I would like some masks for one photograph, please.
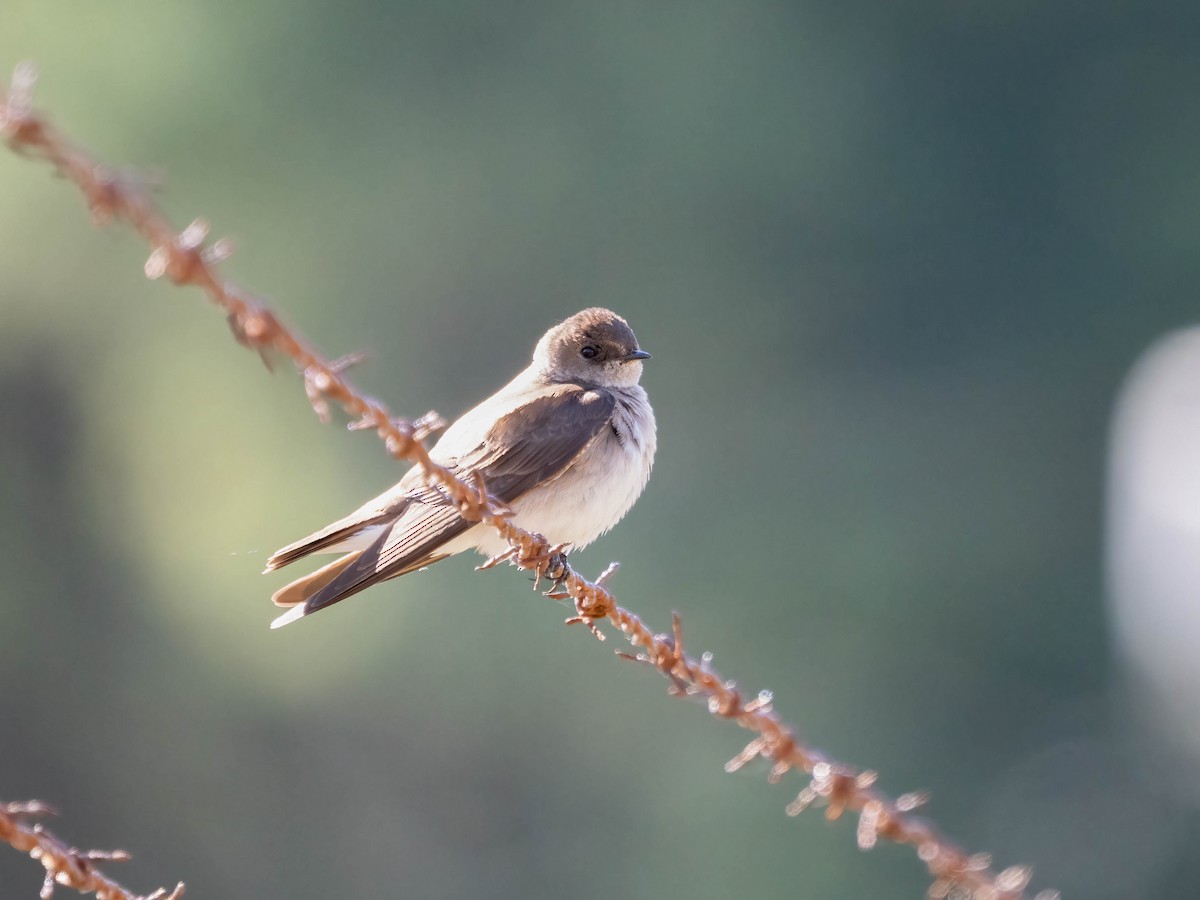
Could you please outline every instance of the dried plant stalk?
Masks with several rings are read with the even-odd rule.
[[[351,428],[376,430],[392,457],[414,463],[455,502],[464,518],[493,527],[512,548],[479,568],[489,568],[506,561],[555,582],[553,597],[572,601],[575,614],[566,623],[582,623],[603,641],[596,624],[607,620],[640,652],[620,655],[651,665],[669,679],[672,693],[703,698],[712,714],[732,721],[757,735],[725,768],[731,772],[757,757],[771,761],[770,780],[776,782],[792,769],[807,775],[807,782],[786,809],[793,816],[814,803],[824,805],[828,820],[849,812],[858,814],[858,845],[867,850],[881,838],[912,846],[934,879],[929,897],[973,897],[982,900],[1018,900],[1027,896],[1029,869],[1020,866],[996,872],[986,854],[969,854],[944,838],[931,823],[913,813],[926,796],[912,793],[893,800],[875,787],[876,774],[834,761],[803,743],[776,713],[766,691],[748,699],[713,669],[709,653],[697,660],[685,654],[679,617],[675,614],[672,635],[654,634],[635,614],[621,607],[605,585],[615,563],[593,583],[569,568],[560,554],[564,548],[512,524],[509,513],[479,482],[465,483],[430,458],[423,442],[440,421],[433,412],[415,422],[393,418],[383,404],[359,392],[344,375],[345,362],[327,362],[298,333],[284,326],[266,303],[217,273],[216,264],[230,254],[227,241],[208,242],[209,225],[199,218],[180,233],[173,228],[137,179],[102,165],[56,130],[31,104],[32,70],[19,66],[10,91],[0,90],[0,134],[15,151],[46,161],[82,191],[95,221],[127,220],[149,243],[153,249],[144,269],[149,278],[168,277],[177,284],[198,286],[225,312],[237,341],[263,354],[273,350],[290,358],[301,373],[311,405],[324,421],[333,402],[351,416]],[[1058,893],[1043,890],[1035,900],[1052,900]]]
[[[44,804],[34,801],[21,803],[0,803],[0,839],[41,862],[47,872],[39,895],[44,900],[49,900],[57,886],[67,886],[86,894],[95,894],[99,900],[178,900],[184,895],[185,887],[181,881],[170,893],[162,887],[147,895],[140,895],[128,890],[107,876],[94,865],[99,861],[126,861],[131,857],[124,851],[82,851],[67,845],[39,825],[28,825],[28,818],[53,814],[53,810]]]

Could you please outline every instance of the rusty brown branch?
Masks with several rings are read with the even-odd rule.
[[[53,810],[44,804],[34,801],[21,803],[0,803],[0,839],[43,863],[46,873],[40,895],[43,900],[49,900],[57,886],[66,886],[86,894],[91,893],[101,900],[179,900],[186,890],[182,881],[171,891],[160,888],[148,895],[135,894],[114,881],[97,868],[95,863],[101,861],[126,861],[131,857],[123,851],[84,851],[69,846],[38,824],[29,824],[28,819],[53,814]]]
[[[152,246],[145,270],[149,278],[168,277],[177,284],[198,286],[225,312],[237,341],[262,354],[272,351],[289,357],[301,373],[310,402],[321,419],[328,418],[330,403],[340,406],[351,418],[351,428],[376,430],[392,456],[415,464],[456,503],[464,518],[488,524],[509,542],[511,549],[481,566],[488,569],[504,560],[555,582],[552,596],[573,601],[574,613],[566,622],[585,624],[602,640],[597,624],[608,621],[639,651],[636,656],[620,654],[652,666],[669,679],[672,693],[703,698],[712,714],[732,721],[756,736],[725,768],[731,772],[757,757],[769,760],[772,783],[793,770],[804,773],[806,782],[786,811],[793,816],[813,804],[823,804],[829,820],[848,812],[858,814],[858,844],[866,850],[882,839],[912,846],[934,879],[929,897],[974,897],[983,900],[1018,900],[1027,896],[1030,869],[1018,866],[995,872],[987,854],[969,854],[943,837],[929,821],[914,814],[926,795],[909,793],[894,800],[875,787],[876,774],[834,761],[805,743],[778,717],[766,692],[748,698],[713,669],[709,653],[697,660],[685,654],[679,617],[675,615],[672,635],[654,634],[635,614],[621,607],[605,585],[612,567],[593,583],[567,567],[559,554],[564,548],[512,524],[507,510],[478,483],[465,483],[430,458],[423,441],[441,422],[432,413],[414,422],[393,418],[383,404],[357,391],[343,374],[350,360],[327,362],[296,332],[285,327],[265,302],[220,275],[215,266],[230,253],[227,241],[208,242],[208,224],[199,218],[180,233],[173,228],[137,179],[100,164],[53,127],[31,104],[32,71],[19,67],[10,90],[0,93],[0,135],[16,152],[44,160],[81,190],[96,221],[125,220]],[[1043,890],[1036,900],[1050,900],[1057,893]]]

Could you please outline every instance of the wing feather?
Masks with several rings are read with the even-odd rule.
[[[479,471],[490,494],[509,505],[536,486],[560,476],[596,436],[610,426],[615,400],[610,393],[571,385],[544,388],[495,422],[478,445],[454,457],[438,459],[463,479]],[[287,622],[333,604],[376,583],[408,573],[445,557],[437,550],[474,525],[464,519],[441,491],[415,482],[410,485],[398,510],[395,505],[364,521],[360,512],[276,553],[268,564],[269,570],[343,539],[347,529],[337,526],[358,516],[355,534],[367,524],[381,525],[392,522],[369,547],[337,571],[336,578],[318,583],[304,602],[303,611],[288,617]]]
[[[562,385],[538,395],[537,399],[522,405],[498,420],[479,447],[453,461],[462,476],[480,472],[490,493],[506,504],[512,503],[529,490],[562,474],[589,443],[610,425],[616,401],[611,392],[587,389],[576,385]]]

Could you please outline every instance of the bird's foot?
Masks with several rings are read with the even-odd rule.
[[[533,571],[535,588],[540,588],[543,579],[548,579],[551,583],[550,597],[560,590],[563,583],[572,573],[567,560],[568,543],[552,545],[541,535],[534,533],[527,547],[514,546],[490,558],[475,568],[479,570],[490,569],[504,562],[510,562],[521,568]]]
[[[551,586],[546,595],[556,599],[560,599],[562,585],[572,573],[568,561],[567,551],[570,545],[565,543],[546,548],[535,564],[535,589],[539,587],[543,578],[550,580]]]

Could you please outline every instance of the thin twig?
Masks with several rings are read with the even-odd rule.
[[[36,801],[19,803],[0,803],[0,839],[43,863],[46,873],[40,893],[41,900],[49,900],[57,886],[66,886],[85,894],[92,893],[100,900],[178,900],[184,895],[185,887],[181,881],[169,894],[165,888],[160,888],[148,895],[140,895],[126,889],[99,870],[94,863],[101,861],[128,861],[130,855],[123,850],[105,851],[93,850],[85,851],[67,845],[40,825],[27,823],[29,818],[55,814],[50,807]]]
[[[127,220],[153,248],[144,270],[149,278],[167,277],[177,284],[199,286],[226,314],[237,341],[265,356],[270,350],[289,357],[301,373],[311,405],[324,420],[332,402],[350,415],[352,428],[376,430],[392,456],[418,465],[467,520],[492,526],[510,545],[510,550],[482,565],[487,569],[504,560],[554,582],[553,596],[572,600],[575,613],[566,622],[584,624],[603,641],[596,624],[606,621],[619,630],[639,653],[619,655],[651,665],[669,679],[672,693],[702,698],[712,714],[735,722],[756,736],[725,768],[731,772],[759,756],[769,761],[772,783],[794,769],[808,779],[786,810],[792,816],[815,803],[824,805],[829,820],[848,812],[858,814],[858,845],[867,850],[881,838],[914,847],[934,880],[929,897],[974,897],[983,900],[1018,900],[1025,897],[1031,870],[1020,866],[995,872],[987,854],[968,854],[939,834],[931,823],[913,813],[925,800],[925,794],[908,794],[894,800],[875,787],[876,774],[831,760],[805,743],[779,718],[766,691],[747,698],[712,668],[710,653],[695,660],[684,652],[680,619],[675,614],[672,635],[654,634],[635,614],[619,606],[605,584],[612,567],[593,583],[569,568],[561,556],[564,547],[513,525],[509,512],[478,482],[466,483],[430,458],[423,442],[439,421],[432,413],[415,422],[393,418],[383,404],[357,391],[343,374],[347,362],[328,363],[296,331],[286,328],[264,301],[220,275],[215,266],[231,252],[227,241],[208,242],[209,224],[200,218],[178,234],[154,204],[140,180],[102,165],[59,133],[31,104],[32,70],[21,66],[7,94],[0,89],[0,134],[16,152],[45,160],[82,191],[95,221]],[[1051,900],[1057,892],[1042,891],[1035,900]]]

